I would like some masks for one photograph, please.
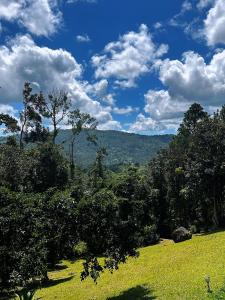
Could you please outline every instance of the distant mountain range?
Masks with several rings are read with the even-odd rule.
[[[86,140],[87,134],[83,131],[77,139],[76,148],[75,159],[78,165],[83,167],[87,167],[91,165],[94,161],[96,156],[96,151],[98,147],[103,147],[107,148],[108,155],[105,160],[106,165],[111,168],[116,168],[120,165],[126,163],[132,162],[133,163],[137,163],[142,165],[148,162],[151,158],[155,156],[160,149],[166,148],[173,137],[173,135],[162,135],[148,136],[129,133],[117,131],[106,131],[96,130],[91,134],[95,134],[97,138],[98,146],[97,147],[91,144]],[[70,130],[61,130],[57,138],[57,143],[62,144],[67,154],[69,153],[69,145],[68,141],[70,136]]]
[[[77,138],[75,146],[75,160],[77,164],[83,168],[86,168],[93,164],[98,147],[105,147],[107,151],[108,155],[105,160],[106,166],[112,169],[117,169],[121,164],[132,163],[143,165],[156,155],[159,150],[166,148],[172,139],[174,135],[159,135],[149,136],[110,130],[108,131],[95,130],[88,134],[96,134],[98,146],[95,146],[87,141],[87,132],[82,132]],[[69,142],[71,134],[71,130],[60,130],[56,140],[58,144],[62,145],[66,154],[69,155]],[[0,136],[0,143],[6,139]]]

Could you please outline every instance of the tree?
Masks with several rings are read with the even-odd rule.
[[[0,126],[4,124],[6,128],[6,132],[15,133],[19,131],[20,129],[19,124],[18,126],[18,121],[14,118],[7,114],[2,114],[1,112],[0,117]]]
[[[72,181],[74,178],[75,164],[74,160],[75,148],[75,141],[77,136],[84,130],[88,133],[88,130],[92,130],[96,129],[97,125],[97,123],[96,119],[90,116],[89,114],[85,113],[81,113],[79,109],[75,109],[77,110],[70,111],[68,117],[68,123],[71,127],[70,149],[70,174]],[[87,138],[89,142],[96,143],[96,141],[95,136],[91,135],[88,134]]]
[[[198,123],[208,117],[208,115],[203,109],[201,105],[197,103],[193,103],[185,114],[184,113],[184,118],[182,123],[178,131],[184,134],[185,132],[191,134],[193,134],[195,130]]]
[[[91,185],[94,190],[99,190],[99,189],[104,187],[105,173],[105,168],[103,164],[104,157],[105,158],[108,154],[106,148],[102,147],[103,148],[99,148],[97,151],[95,162],[93,166],[90,171],[90,179]]]
[[[16,291],[20,291],[29,287],[31,283],[35,281],[36,278],[44,278],[47,270],[46,259],[46,253],[45,240],[42,232],[43,220],[42,213],[38,204],[41,196],[32,194],[32,195],[10,192],[8,189],[0,188],[0,248],[0,262],[1,266],[0,271],[0,288],[14,289]]]
[[[52,141],[54,145],[57,137],[60,125],[62,125],[68,115],[71,102],[69,98],[67,93],[62,90],[56,90],[54,91],[48,95],[48,100],[45,101],[44,108],[42,112],[42,114],[46,117],[50,119],[51,123],[50,125],[53,127],[52,137]]]
[[[84,270],[81,274],[81,279],[91,276],[96,281],[103,269],[116,270],[120,262],[125,262],[128,256],[137,256],[136,248],[137,246],[137,242],[135,237],[136,229],[134,223],[130,220],[124,220],[121,218],[118,198],[114,195],[112,191],[106,189],[102,189],[93,195],[86,195],[78,205],[78,211],[77,228],[79,240],[85,242],[88,250],[85,255]],[[100,264],[97,258],[100,255],[104,255],[106,259],[104,264]]]
[[[60,150],[59,146],[51,143],[46,143],[38,145],[36,148],[27,151],[32,159],[32,168],[30,171],[30,179],[33,191],[38,192],[43,192],[50,188],[55,187],[62,189],[64,188],[68,181],[68,168],[67,161]]]
[[[24,86],[23,95],[23,109],[20,113],[20,120],[21,124],[20,129],[20,135],[19,139],[20,149],[22,149],[24,145],[24,140],[26,143],[40,141],[45,141],[48,136],[48,131],[43,127],[42,122],[42,113],[44,108],[45,100],[42,93],[38,94],[32,94],[32,90],[30,82],[25,82]]]

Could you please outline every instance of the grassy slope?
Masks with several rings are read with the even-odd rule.
[[[174,300],[178,299],[183,300],[197,300],[208,299],[205,286],[204,277],[210,275],[212,282],[212,288],[216,289],[221,286],[225,276],[225,232],[221,232],[212,234],[199,236],[194,236],[192,240],[178,244],[174,244],[171,242],[165,242],[159,245],[144,248],[140,250],[140,257],[137,259],[130,259],[128,263],[121,266],[119,270],[112,275],[107,272],[102,276],[96,285],[89,279],[80,283],[79,274],[81,267],[81,262],[77,262],[73,264],[66,262],[67,268],[60,271],[55,271],[50,273],[50,278],[54,280],[51,287],[43,289],[38,292],[37,296],[46,299],[75,300],[108,299],[114,300],[155,299]],[[68,279],[73,271],[75,275],[72,279]]]

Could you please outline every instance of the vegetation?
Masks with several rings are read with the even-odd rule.
[[[90,276],[95,283],[107,268],[111,273],[130,258],[138,256],[137,248],[158,243],[160,238],[171,238],[174,233],[178,233],[177,243],[192,237],[192,233],[206,232],[225,227],[225,135],[225,106],[212,116],[208,115],[199,104],[193,104],[185,114],[177,134],[167,148],[163,150],[145,167],[127,163],[122,166],[109,169],[104,163],[111,150],[103,147],[96,131],[97,123],[93,117],[73,107],[67,94],[61,91],[50,93],[47,97],[41,93],[33,95],[30,83],[25,83],[23,93],[23,105],[20,115],[20,122],[6,114],[0,114],[0,124],[10,134],[0,146],[0,288],[2,294],[11,295],[18,294],[21,299],[32,299],[37,287],[49,284],[48,271],[57,267],[58,263],[64,259],[74,261],[83,258],[82,270],[79,268],[81,281]],[[95,158],[91,166],[85,170],[81,169],[74,158],[81,133],[85,136],[86,141],[95,147]],[[69,148],[68,157],[64,152],[60,141],[59,130],[62,125],[69,126],[70,130],[66,138]],[[156,276],[160,267],[153,262],[151,272]],[[182,274],[186,274],[191,264],[191,260],[187,259],[186,268]],[[169,265],[169,271],[165,268],[166,260],[163,273],[173,271],[175,266]],[[185,248],[188,253],[191,242],[187,242]],[[140,272],[138,268],[133,268],[133,272]],[[51,133],[47,124],[54,128]],[[162,248],[156,248],[160,254]],[[162,287],[165,282],[161,279]],[[197,267],[200,262],[195,261]]]
[[[167,300],[199,300],[224,299],[224,295],[220,289],[223,284],[224,278],[224,271],[225,257],[224,253],[225,233],[222,232],[206,235],[205,234],[194,236],[192,240],[177,244],[167,240],[163,241],[158,245],[147,247],[140,250],[140,257],[137,259],[129,259],[126,265],[121,265],[120,269],[112,275],[106,272],[100,278],[97,285],[94,285],[91,280],[80,282],[79,277],[79,272],[82,267],[82,261],[72,263],[68,261],[62,261],[61,270],[56,270],[50,273],[51,284],[37,293],[37,297],[42,297],[50,300],[54,299],[71,300],[75,298],[78,300],[89,299],[103,300],[107,299],[122,300],[152,299]],[[207,287],[205,281],[205,276],[210,276],[212,293],[207,293]]]

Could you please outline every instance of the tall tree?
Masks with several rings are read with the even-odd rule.
[[[68,117],[68,123],[71,127],[70,149],[70,171],[71,179],[75,178],[74,177],[75,165],[74,157],[75,151],[75,141],[78,135],[84,130],[86,130],[87,134],[87,140],[93,143],[96,143],[96,139],[94,135],[90,135],[87,130],[92,130],[96,129],[97,125],[97,123],[96,119],[90,116],[89,114],[85,113],[81,113],[79,109],[75,109],[77,110],[70,111]]]
[[[105,158],[108,154],[106,148],[102,147],[103,148],[99,148],[97,151],[95,162],[92,169],[91,170],[91,178],[92,187],[95,189],[93,190],[98,190],[104,186],[105,174],[105,168],[103,164],[104,157]]]
[[[58,134],[60,124],[61,125],[62,125],[69,113],[69,110],[71,102],[66,92],[62,90],[54,90],[53,92],[48,95],[48,98],[45,103],[45,107],[43,113],[44,116],[50,119],[51,123],[51,126],[53,127],[52,140],[52,141],[55,145],[56,138]]]
[[[29,142],[35,142],[40,140],[42,141],[46,139],[48,134],[47,130],[43,127],[42,122],[42,112],[44,108],[45,101],[42,93],[37,94],[33,94],[32,91],[31,85],[28,81],[24,84],[23,97],[23,109],[20,113],[20,124],[21,122],[20,131],[20,135],[19,139],[20,149],[22,149],[24,145],[24,142],[28,143]]]
[[[208,116],[207,112],[204,111],[201,105],[197,103],[193,103],[188,110],[184,115],[184,118],[182,123],[179,129],[179,132],[183,133],[185,132],[191,134],[193,133],[197,126],[198,122],[204,119]]]

